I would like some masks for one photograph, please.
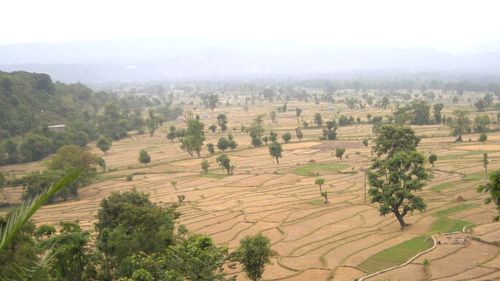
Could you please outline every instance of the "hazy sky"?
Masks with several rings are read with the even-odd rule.
[[[335,1],[249,0],[245,1],[233,0],[179,0],[175,1],[161,0],[43,0],[5,0],[2,4],[0,41],[1,45],[29,42],[52,42],[82,40],[96,40],[122,38],[159,37],[174,38],[178,37],[254,43],[258,44],[291,42],[314,46],[319,45],[405,47],[428,47],[449,51],[459,51],[478,45],[500,40],[500,1],[418,0],[411,1],[397,0]]]

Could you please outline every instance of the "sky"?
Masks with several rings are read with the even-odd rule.
[[[199,0],[157,0],[43,0],[3,0],[0,21],[0,45],[41,42],[94,41],[113,39],[158,38],[179,38],[204,39],[223,42],[228,41],[251,45],[280,44],[294,43],[310,46],[363,46],[386,47],[420,47],[452,52],[458,52],[493,42],[500,42],[500,1],[476,0],[465,1],[455,0],[377,0],[322,1],[316,0],[299,1],[287,0]]]

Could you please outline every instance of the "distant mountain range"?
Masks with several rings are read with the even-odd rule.
[[[278,75],[299,75],[312,76],[343,72],[368,71],[411,71],[462,72],[500,74],[500,49],[492,45],[480,52],[470,52],[458,55],[431,49],[418,48],[406,49],[401,48],[349,47],[312,47],[289,44],[285,45],[261,46],[226,44],[222,43],[214,44],[206,41],[184,40],[140,39],[90,42],[40,43],[0,46],[0,70],[5,71],[21,70],[48,73],[56,80],[64,82],[81,82],[94,84],[112,82],[123,82],[180,79],[259,77]]]

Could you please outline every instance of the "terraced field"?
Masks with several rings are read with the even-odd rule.
[[[491,161],[489,170],[500,169],[500,133],[489,134],[487,143],[469,142],[454,144],[446,126],[415,127],[417,134],[429,136],[422,140],[420,150],[426,154],[431,152],[438,155],[433,180],[421,193],[428,205],[428,211],[408,216],[409,228],[402,232],[393,216],[380,217],[376,207],[365,198],[365,182],[363,169],[367,167],[372,156],[370,147],[365,147],[359,139],[373,137],[370,125],[361,124],[339,128],[339,141],[319,141],[320,130],[316,128],[304,129],[305,140],[282,145],[285,151],[279,165],[269,156],[267,147],[250,148],[249,137],[238,129],[241,124],[248,124],[255,115],[265,112],[266,105],[253,107],[247,112],[238,107],[219,108],[214,113],[204,110],[199,112],[206,124],[213,123],[218,112],[228,111],[229,128],[236,128],[232,133],[239,145],[237,150],[227,153],[236,166],[234,175],[226,176],[214,161],[218,154],[207,156],[206,150],[201,153],[210,163],[210,175],[201,175],[199,158],[191,158],[179,148],[179,143],[169,143],[164,136],[169,123],[153,136],[136,136],[114,143],[109,155],[105,157],[108,166],[111,171],[100,175],[97,182],[80,190],[79,199],[45,206],[34,218],[37,223],[56,223],[61,220],[79,220],[83,227],[92,229],[100,200],[113,191],[135,188],[149,193],[153,201],[160,203],[177,202],[177,195],[185,195],[186,200],[180,208],[182,214],[180,222],[193,231],[212,235],[216,241],[234,248],[245,235],[261,232],[270,237],[277,255],[265,271],[264,280],[353,280],[385,268],[400,264],[417,253],[433,246],[431,236],[437,233],[459,231],[455,234],[436,236],[437,244],[435,248],[404,266],[372,277],[367,280],[500,280],[500,223],[491,223],[495,208],[483,205],[484,196],[476,193],[476,187],[486,181],[482,165],[482,152],[487,151]],[[272,128],[281,135],[285,131],[293,132],[298,122],[294,112],[278,113],[278,124]],[[326,118],[329,114],[328,105],[301,105],[309,120],[315,112],[323,109]],[[319,176],[327,181],[323,187],[329,194],[329,204],[323,204],[318,188],[313,182]],[[139,149],[146,149],[153,158],[150,167],[140,166],[137,159]],[[31,164],[0,168],[22,174],[39,166]],[[4,188],[4,197],[14,201],[21,189]],[[332,155],[337,147],[346,148],[346,156],[342,162]],[[221,133],[207,133],[207,142],[215,143]],[[247,280],[237,268],[238,280]],[[125,176],[134,174],[133,181],[126,181]],[[357,111],[354,115],[367,116],[365,111]],[[171,181],[177,181],[176,189],[170,185]],[[473,140],[478,138],[474,135],[467,135]],[[266,119],[266,126],[271,127],[270,121]],[[288,108],[296,108],[291,102]],[[467,233],[461,232],[467,225]]]

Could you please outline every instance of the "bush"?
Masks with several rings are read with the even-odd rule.
[[[128,181],[132,181],[133,179],[133,175],[131,174],[132,175],[127,175],[126,180]]]

